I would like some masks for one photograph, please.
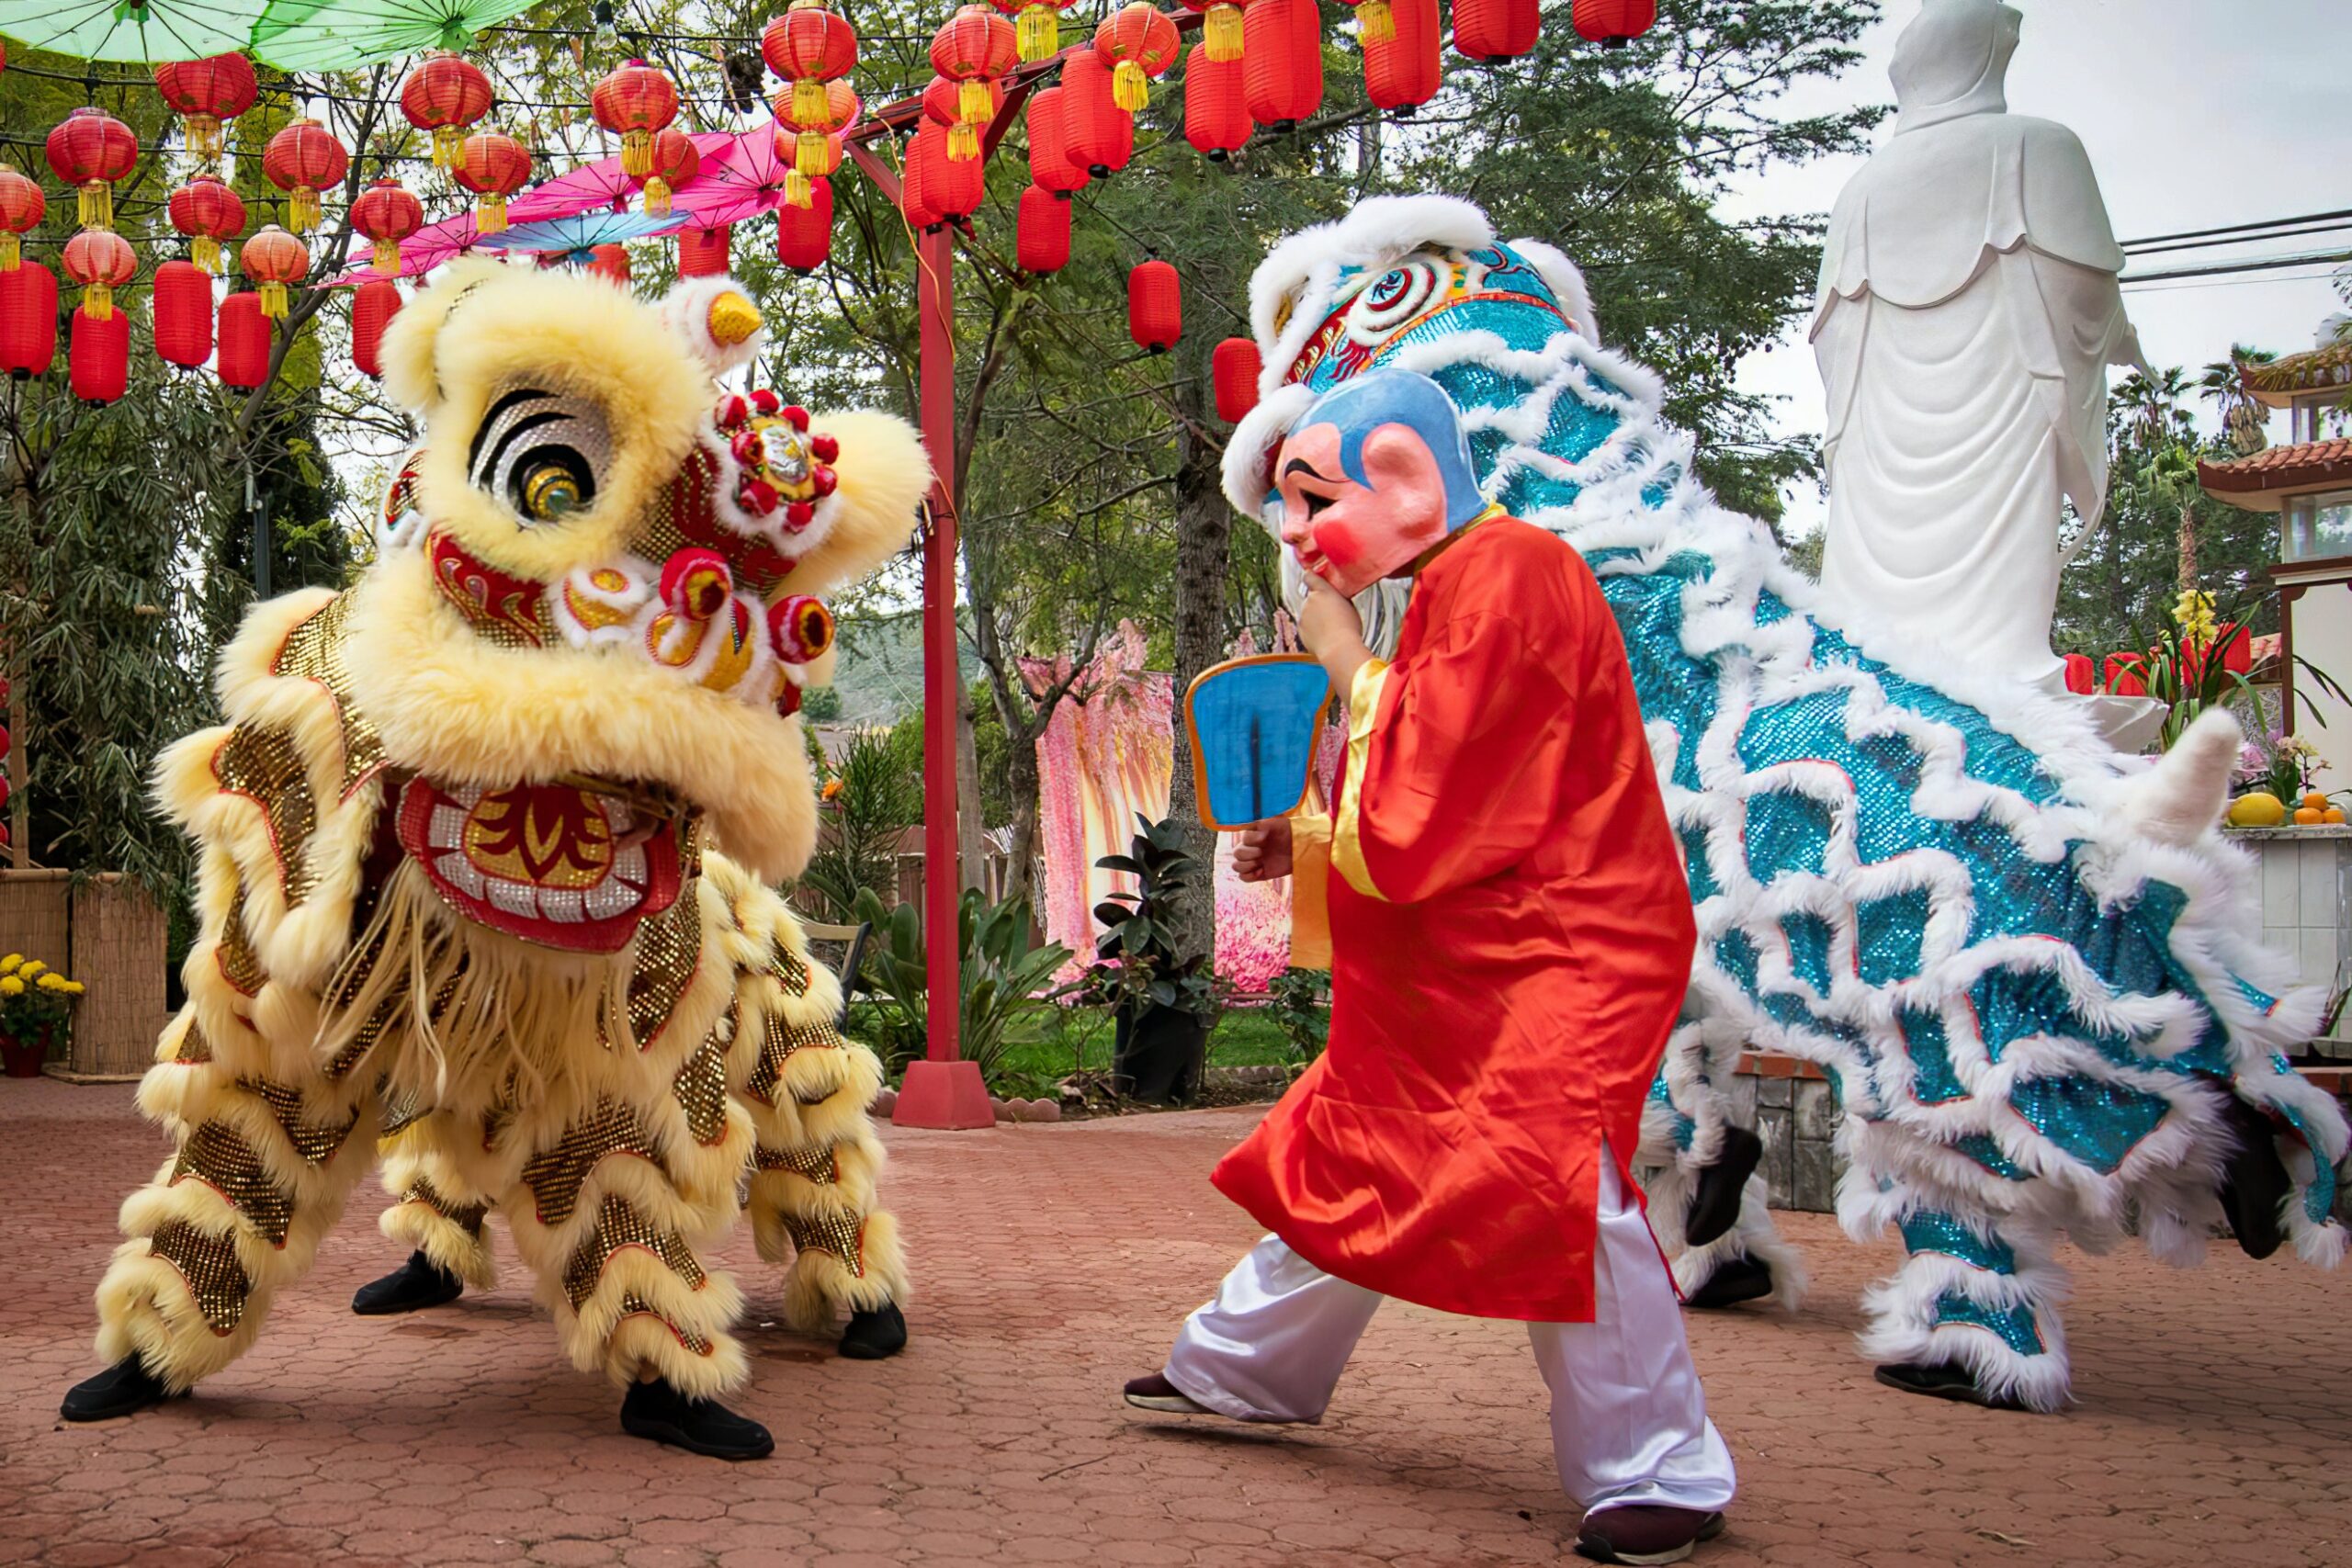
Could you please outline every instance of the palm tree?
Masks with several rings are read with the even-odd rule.
[[[2213,404],[2220,414],[2225,439],[2232,450],[2241,457],[2250,456],[2267,447],[2266,423],[2267,411],[2246,390],[2242,373],[2246,367],[2269,363],[2277,357],[2273,352],[2233,344],[2227,358],[2206,365],[2198,383],[2204,400]]]

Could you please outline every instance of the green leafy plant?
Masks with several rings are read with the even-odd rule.
[[[1297,1060],[1308,1063],[1320,1056],[1328,1042],[1330,1023],[1329,976],[1321,971],[1291,967],[1270,983],[1271,1013]]]
[[[1136,876],[1139,886],[1133,892],[1115,892],[1094,909],[1095,919],[1108,929],[1098,943],[1097,963],[1089,972],[1094,997],[1132,1018],[1157,1008],[1192,1013],[1204,1021],[1214,1021],[1220,1000],[1210,974],[1208,953],[1181,953],[1176,950],[1173,905],[1193,889],[1199,863],[1181,847],[1178,826],[1172,821],[1153,822],[1138,816],[1143,831],[1132,839],[1129,853],[1099,858],[1098,868]]]
[[[838,922],[854,922],[862,896],[871,893],[877,900],[895,891],[897,850],[904,829],[921,818],[921,779],[889,729],[871,728],[856,731],[843,744],[838,761],[824,766],[820,799],[820,827],[818,846],[798,883],[814,912]]]
[[[1008,1051],[1029,1033],[1044,1010],[1071,988],[1052,987],[1053,976],[1073,955],[1060,944],[1032,945],[1032,914],[1027,901],[1018,898],[989,906],[977,890],[967,890],[959,906],[958,947],[961,985],[959,1035],[962,1058],[978,1063],[993,1087],[1005,1072]],[[887,1040],[901,1061],[920,1053],[927,1030],[929,997],[927,946],[916,908],[904,903],[888,910],[869,888],[861,892],[854,909],[857,919],[872,923],[876,934],[864,964],[867,987],[876,997]]]

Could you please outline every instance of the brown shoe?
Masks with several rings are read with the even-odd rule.
[[[1143,1409],[1170,1414],[1208,1414],[1207,1408],[1179,1391],[1161,1372],[1129,1381],[1124,1387],[1124,1398],[1128,1404]]]
[[[1725,1529],[1723,1514],[1654,1505],[1629,1505],[1597,1509],[1585,1516],[1574,1550],[1581,1556],[1604,1563],[1644,1565],[1674,1563],[1690,1557],[1696,1542],[1715,1539]]]

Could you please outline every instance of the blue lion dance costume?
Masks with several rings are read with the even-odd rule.
[[[1639,1163],[1657,1168],[1650,1211],[1688,1294],[1732,1267],[1766,1271],[1783,1304],[1793,1304],[1802,1273],[1749,1179],[1734,1228],[1703,1247],[1682,1247],[1682,1212],[1731,1137],[1723,1093],[1741,1049],[1783,1052],[1819,1066],[1840,1100],[1838,1218],[1858,1240],[1899,1227],[1907,1261],[1868,1292],[1864,1348],[1896,1387],[2047,1411],[2068,1388],[2057,1233],[2095,1252],[2120,1237],[2128,1219],[2159,1258],[2192,1265],[2225,1211],[2251,1253],[2290,1240],[2306,1260],[2334,1266],[2346,1244],[2331,1213],[2347,1127],[2335,1101],[2291,1072],[2282,1054],[2311,1036],[2319,998],[2289,991],[2282,961],[2260,945],[2247,861],[2216,831],[2236,729],[2214,716],[2155,767],[2117,755],[2065,701],[1983,682],[1844,611],[1830,618],[1758,524],[1723,509],[1692,474],[1690,438],[1662,423],[1657,378],[1600,345],[1582,277],[1553,247],[1497,239],[1478,209],[1447,197],[1379,198],[1276,246],[1252,282],[1253,325],[1264,365],[1260,400],[1229,443],[1225,483],[1237,508],[1268,521],[1268,456],[1312,397],[1377,364],[1432,376],[1463,410],[1482,487],[1511,513],[1561,535],[1585,554],[1619,619],[1696,907],[1701,942],[1686,1014],[1661,1067]],[[1368,637],[1394,636],[1398,592],[1368,603]]]

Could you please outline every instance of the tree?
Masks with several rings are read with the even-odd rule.
[[[2204,400],[2213,404],[2222,424],[2224,438],[2234,456],[2250,456],[2267,447],[2267,409],[2244,385],[2243,371],[2249,367],[2269,363],[2278,357],[2274,353],[2233,344],[2227,358],[2207,364],[2197,383]]]

